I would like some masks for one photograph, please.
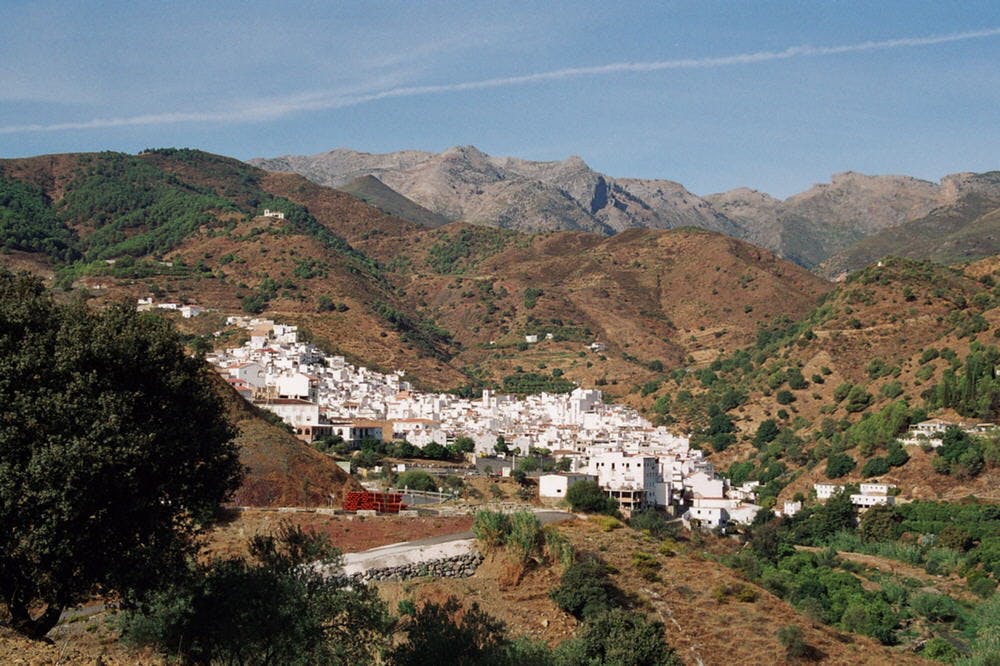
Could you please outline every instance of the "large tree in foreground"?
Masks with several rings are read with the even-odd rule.
[[[167,323],[122,305],[97,313],[78,305],[58,305],[35,277],[0,273],[0,614],[14,629],[31,636],[43,636],[56,622],[63,608],[97,594],[142,592],[163,580],[192,550],[197,527],[238,486],[241,470],[232,432],[203,362],[186,356],[178,338]]]

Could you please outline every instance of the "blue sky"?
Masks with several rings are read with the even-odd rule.
[[[745,185],[785,197],[837,172],[904,173],[934,180],[950,172],[1000,170],[1000,2],[709,2],[342,2],[60,2],[0,0],[0,157],[60,152],[187,146],[242,158],[325,151],[339,146],[377,153],[410,148],[436,151],[470,143],[491,154],[550,160],[579,154],[594,168],[613,175],[673,179],[700,195]]]

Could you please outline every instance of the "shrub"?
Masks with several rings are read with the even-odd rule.
[[[842,402],[849,394],[854,387],[851,383],[845,382],[836,387],[833,394],[833,397],[836,402]]]
[[[449,597],[444,603],[426,602],[412,615],[403,618],[401,627],[407,636],[407,640],[393,648],[389,655],[389,663],[398,666],[424,666],[430,664],[512,664],[510,652],[514,644],[507,638],[505,624],[483,611],[474,603],[464,610],[456,597]]]
[[[828,478],[832,479],[841,477],[847,474],[855,468],[856,464],[855,460],[851,457],[842,453],[834,453],[829,456],[825,473]]]
[[[505,541],[507,549],[513,553],[522,564],[527,564],[534,555],[540,553],[544,541],[540,521],[532,512],[520,511],[510,515],[509,523],[510,528]]]
[[[492,511],[482,510],[475,513],[472,529],[474,536],[482,545],[486,552],[490,552],[504,545],[511,530],[511,522],[508,514]]]
[[[623,527],[623,522],[612,516],[603,515],[599,516],[596,516],[592,519],[597,526],[604,532],[610,532],[616,529]]]
[[[643,578],[650,581],[658,579],[658,571],[662,568],[662,564],[651,554],[639,551],[632,553],[632,564]]]
[[[631,528],[640,531],[644,531],[657,538],[662,538],[674,535],[675,531],[674,527],[669,523],[665,515],[661,512],[651,509],[647,509],[640,512],[634,513],[629,519],[628,523]]]
[[[957,650],[950,642],[943,638],[936,636],[927,641],[924,645],[920,653],[925,658],[947,663],[953,663],[960,656]],[[992,662],[981,662],[987,664]]]
[[[580,619],[587,618],[610,609],[617,605],[618,591],[609,577],[607,567],[596,558],[587,558],[570,565],[561,577],[559,585],[550,592],[550,598],[563,610]]]
[[[886,458],[880,457],[875,457],[866,461],[861,471],[861,476],[865,478],[886,474],[889,470],[889,464]]]
[[[914,596],[910,601],[910,606],[921,615],[934,622],[954,620],[959,614],[959,607],[953,599],[943,594],[931,593],[925,593]]]
[[[893,441],[888,445],[888,453],[886,460],[891,467],[898,467],[904,465],[909,460],[909,456],[906,452],[904,448],[899,442]]]
[[[305,533],[298,527],[283,526],[276,536],[257,536],[250,543],[250,559],[232,558],[194,566],[185,577],[174,579],[169,587],[146,597],[137,609],[125,612],[120,618],[123,641],[133,645],[149,645],[188,663],[372,663],[387,642],[392,622],[384,604],[373,587],[350,585],[305,564],[319,560],[335,565],[340,556],[321,536]]]
[[[398,475],[396,483],[396,487],[403,488],[408,488],[413,490],[434,492],[438,490],[437,482],[434,477],[422,470],[408,470]]]
[[[803,633],[800,627],[796,625],[787,625],[780,628],[777,633],[777,637],[779,641],[785,649],[787,657],[796,658],[806,656],[808,650],[803,637]]]
[[[571,485],[567,490],[566,497],[573,511],[579,511],[587,513],[610,513],[616,510],[617,506],[616,502],[605,494],[603,490],[594,481],[580,481]]]
[[[795,396],[790,391],[786,390],[782,390],[777,393],[775,397],[778,404],[783,405],[788,405],[795,401]]]
[[[872,403],[872,396],[860,386],[854,386],[847,395],[845,409],[850,413],[860,412],[867,408]]]
[[[565,536],[560,533],[556,527],[552,526],[546,526],[543,531],[545,547],[550,557],[556,561],[562,566],[564,570],[572,566],[575,560],[575,549]]]
[[[584,625],[578,639],[567,641],[557,650],[558,663],[573,664],[605,664],[619,666],[680,666],[682,661],[664,639],[663,627],[660,623],[651,621],[641,614],[620,609],[614,609],[591,617]]]

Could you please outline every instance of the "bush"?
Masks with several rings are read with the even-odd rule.
[[[433,492],[438,490],[437,482],[433,476],[422,470],[408,470],[398,475],[396,483],[396,487],[401,488],[408,488],[412,490],[425,491]]]
[[[575,549],[565,536],[560,533],[556,527],[550,525],[545,527],[543,531],[545,546],[546,550],[551,558],[557,562],[565,570],[572,566],[575,560]]]
[[[617,598],[621,595],[609,577],[607,567],[596,558],[588,558],[577,562],[568,567],[561,577],[559,585],[550,592],[550,598],[563,610],[580,619],[584,619],[618,606]]]
[[[585,622],[579,637],[562,644],[556,654],[562,664],[604,664],[616,666],[680,666],[682,661],[664,639],[663,627],[660,623],[651,621],[641,614],[620,609],[613,609],[592,617]]]
[[[602,531],[609,532],[623,527],[623,523],[615,517],[606,515],[602,515],[600,516],[595,516],[592,520]]]
[[[860,386],[854,386],[847,395],[845,409],[850,413],[854,413],[862,411],[868,407],[872,401],[872,396]]]
[[[833,397],[836,402],[842,402],[849,394],[854,387],[851,383],[845,382],[836,387],[833,394]]]
[[[855,460],[851,457],[842,453],[834,453],[829,456],[825,473],[828,478],[832,479],[841,477],[847,474],[855,468],[856,464]]]
[[[506,548],[515,555],[520,563],[527,564],[533,555],[540,553],[544,539],[539,519],[531,512],[521,511],[511,514],[509,522],[510,528],[505,541]]]
[[[508,515],[500,512],[481,510],[475,514],[472,530],[475,537],[482,545],[485,552],[490,552],[499,548],[504,545],[511,530],[511,521]]]
[[[340,554],[324,538],[286,525],[276,535],[255,537],[250,544],[250,559],[232,558],[194,566],[185,577],[173,580],[168,588],[147,596],[137,609],[125,612],[120,619],[123,640],[128,644],[149,646],[192,663],[372,663],[387,641],[393,624],[384,604],[373,587],[350,585],[313,567],[303,565],[319,560],[337,566]]]
[[[783,405],[788,405],[795,401],[795,396],[790,391],[786,390],[782,390],[777,393],[775,397],[778,404]]]
[[[868,478],[875,476],[879,476],[885,474],[889,471],[889,464],[886,458],[880,457],[875,457],[866,461],[861,471],[861,477]]]
[[[613,513],[617,508],[617,503],[612,499],[593,481],[580,481],[571,485],[567,491],[566,498],[573,511],[589,513]]]
[[[640,512],[634,513],[629,519],[628,523],[631,528],[638,531],[644,531],[657,538],[673,537],[676,531],[673,525],[669,523],[664,513],[651,509],[647,509]]]
[[[505,624],[481,610],[474,602],[469,608],[463,609],[456,597],[449,597],[444,603],[426,602],[412,615],[402,619],[401,627],[407,636],[407,640],[393,648],[389,655],[389,663],[398,666],[427,666],[439,664],[512,664],[510,652],[513,643],[507,638]]]
[[[807,646],[804,641],[803,633],[800,627],[796,625],[787,625],[780,628],[777,633],[777,637],[779,641],[786,650],[786,655],[791,658],[796,658],[805,656],[808,651]]]
[[[960,610],[956,602],[946,595],[934,593],[924,593],[915,596],[910,601],[910,606],[921,615],[934,622],[949,621],[958,617]]]

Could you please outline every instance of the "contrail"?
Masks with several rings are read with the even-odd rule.
[[[921,37],[910,37],[823,47],[805,45],[795,46],[779,51],[762,51],[715,57],[614,63],[596,66],[567,68],[521,75],[445,84],[395,87],[373,93],[359,94],[328,93],[311,95],[297,100],[280,99],[257,103],[237,111],[172,112],[46,124],[9,125],[0,127],[0,134],[61,131],[196,122],[251,122],[271,120],[302,111],[327,110],[355,106],[386,99],[508,87],[542,82],[625,73],[637,73],[684,69],[717,68],[805,57],[827,56],[943,44],[1000,36],[1000,27]]]

